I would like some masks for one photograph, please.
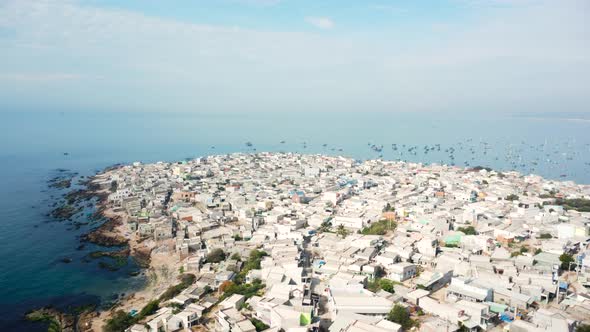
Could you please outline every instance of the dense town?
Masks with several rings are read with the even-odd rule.
[[[96,176],[93,181],[109,193],[107,207],[122,218],[121,234],[130,239],[129,246],[147,246],[151,252],[151,292],[122,302],[102,315],[101,327],[106,331],[240,331],[326,331],[335,332],[392,331],[576,331],[588,330],[590,322],[590,249],[589,245],[590,209],[590,187],[513,172],[501,172],[482,167],[468,168],[375,160],[359,161],[342,157],[280,153],[260,153],[210,156],[176,163],[133,164],[111,169]]]

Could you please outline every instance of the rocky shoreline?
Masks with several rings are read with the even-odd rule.
[[[99,266],[105,270],[115,271],[127,263],[127,259],[131,256],[139,267],[148,270],[151,266],[151,248],[137,241],[133,241],[130,236],[125,237],[125,214],[113,211],[108,204],[109,189],[102,188],[98,183],[101,176],[122,166],[118,164],[107,168],[93,176],[86,177],[77,184],[84,187],[63,194],[63,202],[60,206],[57,202],[49,215],[60,221],[70,221],[86,207],[93,206],[97,210],[87,217],[90,221],[107,220],[99,226],[80,236],[80,243],[79,250],[83,249],[86,243],[91,243],[107,248],[121,248],[114,250],[100,250],[89,253],[84,260],[105,258],[112,259],[112,263],[100,261]],[[102,315],[109,315],[109,311],[99,311],[93,306],[81,310],[65,311],[51,307],[44,307],[25,313],[25,320],[48,323],[50,328],[61,331],[94,331],[96,327],[95,320]],[[47,182],[50,188],[61,189],[67,189],[71,187],[73,178],[56,177]],[[70,263],[72,259],[66,258],[61,258],[62,263]],[[126,298],[130,300],[135,299],[135,294],[129,294]],[[114,306],[121,306],[120,300]],[[102,324],[103,318],[98,325]]]
[[[88,233],[81,236],[81,241],[93,243],[99,245],[106,247],[110,247],[123,246],[128,245],[128,239],[123,236],[117,231],[117,227],[122,225],[121,217],[108,218],[110,219],[97,228]]]
[[[74,308],[72,312],[66,313],[52,307],[45,307],[31,311],[25,314],[25,319],[34,322],[43,322],[48,324],[48,330],[51,331],[74,332],[81,332],[92,331],[91,322],[98,315],[93,306]]]

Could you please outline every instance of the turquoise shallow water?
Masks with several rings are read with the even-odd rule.
[[[86,176],[115,163],[140,160],[147,162],[162,160],[170,161],[210,154],[262,151],[339,154],[360,159],[381,157],[385,159],[454,163],[460,166],[482,165],[504,170],[514,169],[527,173],[531,172],[551,178],[590,183],[590,122],[552,117],[547,118],[531,117],[418,114],[345,114],[331,113],[247,114],[87,113],[2,113],[0,124],[0,268],[0,324],[11,330],[43,330],[43,326],[25,323],[21,318],[26,309],[47,304],[65,306],[92,301],[104,303],[117,294],[139,287],[144,279],[140,277],[130,278],[127,273],[135,268],[132,264],[117,273],[100,269],[96,261],[84,262],[84,256],[98,248],[90,246],[78,251],[79,236],[98,224],[85,225],[77,229],[67,222],[57,222],[46,215],[63,191],[47,188],[47,181],[60,173],[56,169],[67,169]],[[74,259],[70,264],[59,262],[64,256]],[[252,142],[253,147],[247,147],[245,142]]]

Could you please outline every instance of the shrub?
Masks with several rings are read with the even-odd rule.
[[[257,249],[251,251],[249,256],[242,269],[236,276],[234,281],[239,284],[243,282],[248,272],[253,269],[260,269],[262,257],[269,255],[265,252]]]
[[[394,293],[395,292],[394,287],[395,284],[400,284],[396,282],[388,279],[382,278],[375,278],[375,279],[367,283],[367,289],[373,292],[378,292],[376,291],[382,290],[386,291],[390,293]]]
[[[234,285],[235,284],[231,281],[227,280],[220,284],[219,289],[220,292],[223,293],[227,291],[229,287]]]
[[[143,308],[141,310],[136,317],[136,321],[140,320],[143,318],[153,314],[154,313],[159,309],[159,301],[157,300],[152,300]]]
[[[261,321],[255,318],[251,318],[250,320],[255,327],[256,331],[259,332],[265,330],[269,328],[270,327]]]
[[[180,276],[181,281],[178,285],[171,286],[160,296],[159,300],[162,301],[166,301],[176,296],[185,289],[192,284],[193,284],[196,278],[195,275],[191,274],[184,274]]]
[[[472,226],[469,226],[465,227],[460,227],[456,230],[462,232],[467,235],[476,235],[477,233],[474,227]]]
[[[103,328],[103,332],[118,332],[123,331],[130,326],[135,323],[136,320],[128,314],[121,310],[119,310],[114,313],[112,318],[107,321]]]
[[[388,232],[387,231],[395,229],[396,225],[396,223],[388,221],[389,220],[380,220],[380,221],[373,223],[369,226],[362,229],[361,234],[366,235],[384,235]]]
[[[255,279],[252,283],[238,284],[231,282],[224,288],[224,292],[222,296],[222,300],[234,294],[244,295],[246,299],[250,298],[255,295],[257,295],[259,291],[265,287],[259,279]]]

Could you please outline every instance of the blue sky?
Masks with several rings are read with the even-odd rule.
[[[452,112],[587,112],[590,96],[590,2],[583,0],[402,0],[382,1],[196,0],[77,1],[73,0],[0,0],[0,110],[119,111],[168,111],[215,112],[257,111],[280,112],[307,111]]]

